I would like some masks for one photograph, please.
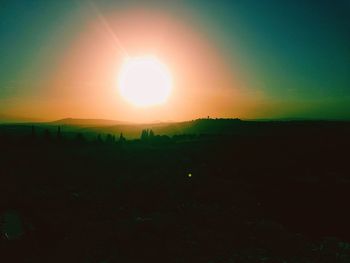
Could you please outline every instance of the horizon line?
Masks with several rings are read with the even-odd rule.
[[[324,118],[290,117],[268,118],[250,118],[228,117],[201,117],[193,119],[180,120],[176,121],[172,120],[158,120],[146,122],[129,121],[112,119],[98,118],[76,118],[70,117],[55,119],[26,118],[14,117],[16,118],[6,117],[4,118],[0,115],[0,124],[53,124],[57,122],[68,120],[83,121],[94,121],[117,122],[121,125],[139,125],[146,124],[169,123],[176,123],[189,122],[199,120],[233,120],[266,122],[273,121],[323,121],[346,122],[350,121],[350,118]]]

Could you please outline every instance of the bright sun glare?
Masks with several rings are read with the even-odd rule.
[[[172,87],[172,79],[167,67],[154,57],[147,56],[145,57],[131,58],[127,59],[123,65],[119,74],[119,90],[121,95],[125,100],[134,105],[140,107],[145,107],[163,104],[166,102],[170,94]]]

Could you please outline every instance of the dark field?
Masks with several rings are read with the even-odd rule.
[[[0,202],[1,230],[0,249],[2,262],[251,262],[350,262],[350,215],[349,211],[350,185],[349,153],[350,145],[350,124],[346,122],[244,122],[236,120],[201,120],[189,123],[149,127],[156,131],[154,136],[144,136],[142,140],[119,140],[119,132],[122,127],[64,128],[57,135],[57,125],[36,125],[33,131],[31,125],[0,125]]]

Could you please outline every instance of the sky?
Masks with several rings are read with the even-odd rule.
[[[98,118],[137,122],[170,121],[180,121],[210,116],[214,118],[271,119],[289,118],[308,119],[350,119],[350,0],[283,0],[236,0],[226,1],[192,0],[164,1],[61,0],[2,0],[0,4],[0,120],[54,120],[62,118]],[[167,66],[173,77],[173,91],[166,104],[147,108],[137,108],[123,100],[118,91],[118,73],[126,56],[134,57],[152,54]]]

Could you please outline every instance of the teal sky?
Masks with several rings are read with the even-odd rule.
[[[215,42],[216,46],[233,67],[236,67],[246,80],[252,92],[263,92],[266,98],[258,104],[256,118],[291,118],[350,119],[350,0],[336,0],[330,1],[302,0],[252,0],[210,1],[202,0],[172,1],[113,1],[101,0],[94,3],[103,14],[106,10],[128,8],[139,6],[164,10],[176,14],[186,14],[196,23],[196,27]],[[68,46],[84,23],[88,1],[22,0],[4,0],[0,4],[0,118],[12,115],[14,105],[23,99],[29,97],[34,98],[38,93],[41,79],[57,62],[62,51]]]

